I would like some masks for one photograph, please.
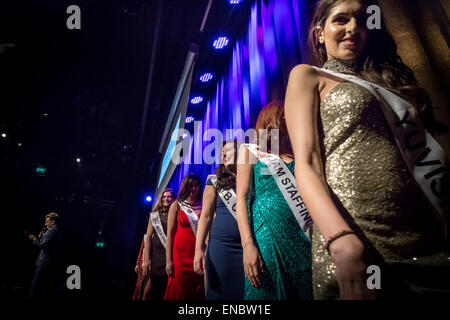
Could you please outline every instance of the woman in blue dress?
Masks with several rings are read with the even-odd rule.
[[[244,274],[242,260],[242,249],[238,227],[235,215],[235,189],[236,173],[237,141],[231,141],[225,143],[222,149],[222,163],[215,171],[215,175],[208,177],[203,195],[202,212],[199,222],[197,234],[194,262],[194,270],[201,275],[206,269],[206,300],[242,300],[244,287]],[[205,257],[205,241],[210,231],[209,240]]]
[[[311,242],[301,228],[278,186],[267,165],[258,159],[250,152],[248,146],[240,149],[237,168],[237,217],[243,249],[243,261],[246,278],[244,300],[312,300]],[[279,145],[279,156],[291,173],[294,173],[294,161],[285,123],[283,101],[276,101],[269,104],[263,108],[258,116],[256,127],[258,153],[263,154],[264,138],[268,146],[267,151],[271,154],[271,147],[275,151],[275,143]],[[273,129],[278,129],[278,140],[276,133]]]

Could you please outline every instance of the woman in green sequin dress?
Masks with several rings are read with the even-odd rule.
[[[408,169],[393,138],[376,98],[367,90],[354,83],[343,81],[308,65],[299,65],[291,71],[286,96],[286,120],[296,160],[295,169],[299,190],[314,222],[315,228],[312,240],[314,297],[318,299],[334,299],[340,297],[344,299],[407,298],[419,292],[438,292],[449,287],[448,279],[449,265],[442,235],[421,191]],[[407,99],[422,112],[426,103],[426,95],[417,85],[413,74],[396,54],[395,44],[383,29],[369,31],[366,26],[368,6],[376,2],[360,0],[320,0],[316,9],[310,34],[313,49],[319,64],[326,69],[357,76],[380,85]],[[369,288],[366,281],[369,264],[381,267],[379,286]],[[333,241],[329,247],[330,256],[324,248],[324,239],[332,238],[343,230],[355,231]]]
[[[239,156],[237,174],[237,216],[244,252],[244,268],[247,278],[245,283],[244,300],[312,300],[311,249],[311,243],[299,225],[266,165],[260,161],[252,165],[256,160],[247,148],[242,148]],[[259,129],[268,129],[268,139],[270,142],[270,129],[279,128],[280,144],[280,157],[286,164],[290,171],[294,172],[294,162],[290,150],[284,118],[284,110],[282,102],[274,102],[263,108],[258,117],[256,128],[258,134]]]

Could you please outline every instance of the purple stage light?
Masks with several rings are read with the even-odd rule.
[[[201,82],[206,82],[210,81],[213,77],[214,76],[210,73],[206,73],[204,74],[199,78]]]
[[[306,43],[307,35],[303,25],[303,16],[307,13],[308,1],[304,0],[277,0],[275,1],[254,1],[251,7],[251,13],[247,29],[242,31],[242,36],[230,38],[229,47],[224,48],[221,52],[230,50],[230,56],[229,63],[222,75],[214,74],[214,83],[216,88],[214,93],[209,94],[206,107],[203,115],[196,115],[196,120],[203,124],[198,128],[197,136],[191,138],[193,142],[187,152],[191,163],[183,162],[175,171],[171,182],[173,187],[179,186],[187,173],[194,172],[199,175],[205,180],[208,175],[214,171],[216,164],[196,166],[192,160],[198,154],[198,159],[202,159],[205,143],[202,138],[205,131],[212,128],[219,129],[222,133],[224,138],[243,140],[243,134],[233,132],[225,136],[226,130],[230,128],[246,130],[250,128],[251,120],[256,117],[261,108],[270,99],[272,92],[280,91],[279,85],[288,74],[293,65],[304,62],[300,51]],[[231,4],[231,0],[227,0],[230,6],[237,9],[241,6],[248,3],[241,0],[238,4]],[[211,46],[216,38],[225,34],[219,34],[210,40]],[[197,76],[199,77],[208,71],[215,71],[210,68]]]
[[[191,103],[193,104],[197,104],[203,101],[203,97],[199,96],[194,97],[192,100],[191,98]]]
[[[229,41],[229,39],[227,37],[223,36],[216,39],[213,44],[213,47],[218,50],[223,48],[228,45]]]
[[[186,117],[185,122],[186,124],[190,123],[195,120],[195,118],[191,116],[187,116],[189,117]]]

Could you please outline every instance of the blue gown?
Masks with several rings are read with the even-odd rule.
[[[216,197],[216,216],[212,223],[206,255],[206,275],[207,283],[206,300],[242,300],[244,289],[244,278],[243,261],[241,241],[239,232],[237,222],[218,195]],[[205,185],[213,185],[209,178]]]

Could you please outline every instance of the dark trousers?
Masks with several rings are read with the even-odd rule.
[[[38,266],[35,271],[30,288],[27,298],[27,300],[36,300],[45,298],[49,298],[52,294],[52,290],[54,282],[53,275],[53,268],[50,266]]]

